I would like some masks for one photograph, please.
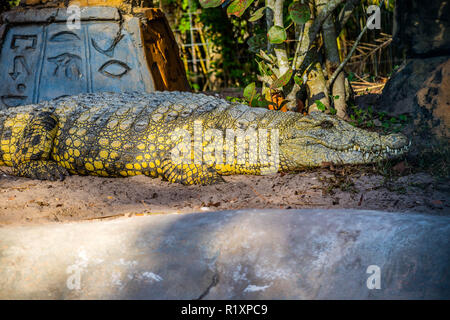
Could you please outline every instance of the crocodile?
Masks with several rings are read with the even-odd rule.
[[[339,118],[320,112],[312,112],[308,115],[292,112],[281,112],[229,102],[218,97],[197,93],[171,91],[147,93],[130,92],[120,93],[90,93],[62,97],[49,101],[0,110],[0,165],[12,167],[12,173],[17,176],[43,180],[58,180],[70,175],[91,175],[109,177],[126,177],[142,174],[188,185],[195,184],[208,184],[223,181],[222,175],[239,174],[251,174],[258,175],[274,172],[299,171],[306,168],[320,167],[324,163],[347,164],[364,164],[401,156],[407,152],[410,144],[407,138],[401,134],[382,135],[355,127]],[[256,155],[252,146],[255,142],[260,145]],[[188,138],[174,132],[191,134]],[[225,142],[219,141],[224,137],[228,138]]]

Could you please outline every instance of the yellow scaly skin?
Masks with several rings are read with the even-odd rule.
[[[90,175],[109,177],[124,177],[142,174],[185,184],[206,184],[222,181],[221,175],[238,174],[259,174],[271,164],[226,162],[226,158],[214,163],[173,163],[170,153],[177,144],[169,135],[177,129],[185,129],[194,136],[194,123],[203,123],[201,135],[207,128],[217,129],[225,134],[225,129],[279,129],[279,171],[288,171],[320,166],[322,162],[347,163],[366,163],[403,154],[407,149],[407,139],[401,135],[382,136],[352,127],[342,120],[320,113],[304,117],[297,113],[284,113],[234,104],[214,97],[186,92],[157,92],[149,94],[133,93],[107,93],[85,94],[0,111],[0,165],[12,166],[15,175],[34,179],[49,180],[62,179],[69,174]],[[202,152],[207,152],[203,159],[215,162],[214,157],[207,157],[208,141],[204,138]],[[231,152],[237,154],[237,148]]]

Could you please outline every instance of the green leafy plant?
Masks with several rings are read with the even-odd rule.
[[[256,53],[267,44],[266,30],[258,25],[254,25],[234,15],[227,14],[226,8],[213,8],[218,4],[225,4],[224,1],[174,0],[163,0],[174,4],[164,10],[169,16],[168,9],[172,9],[171,14],[174,18],[171,26],[179,42],[186,44],[182,48],[182,57],[186,69],[190,71],[188,78],[191,83],[195,83],[199,91],[217,91],[222,88],[233,87],[244,87],[257,79],[258,66],[254,59],[247,59],[248,55]],[[246,44],[250,37],[254,41],[251,46]],[[196,62],[192,59],[195,53]],[[253,46],[256,51],[250,51]],[[201,3],[206,7],[200,8]],[[259,34],[259,37],[251,37]]]
[[[248,85],[244,90],[243,95],[245,100],[250,106],[255,107],[262,107],[267,108],[274,110],[279,110],[286,111],[284,107],[285,107],[286,102],[284,99],[280,104],[277,98],[273,100],[270,97],[268,100],[267,96],[271,97],[276,96],[278,92],[269,88],[267,93],[262,92],[262,94],[257,91],[255,82]]]
[[[256,83],[252,82],[254,83],[250,83],[244,90],[243,94],[245,99],[248,103],[250,106],[257,107],[267,107],[270,103],[271,102],[265,100],[262,96],[262,95],[257,92],[256,87]]]
[[[240,17],[259,31],[249,32],[248,43],[250,52],[255,53],[258,71],[257,80],[261,82],[261,95],[268,99],[269,91],[275,89],[282,94],[283,99],[287,100],[289,110],[296,110],[299,104],[298,98],[304,100],[302,92],[308,92],[308,97],[326,95],[321,101],[324,105],[319,105],[319,110],[326,106],[325,111],[345,118],[347,114],[347,103],[351,95],[347,89],[351,81],[355,79],[355,75],[350,72],[347,83],[342,70],[353,54],[357,45],[366,31],[365,25],[367,5],[377,5],[387,11],[392,12],[394,1],[382,0],[347,1],[343,0],[233,0],[200,0],[200,4],[206,8],[222,7],[230,17]],[[340,49],[344,40],[340,35],[347,34],[347,28],[351,23],[357,33],[355,37],[353,31],[352,37],[357,39],[350,50],[344,52]],[[306,108],[317,105],[313,99],[307,99]],[[352,19],[354,11],[358,17],[363,12],[362,19]],[[332,93],[331,97],[327,97],[327,91]],[[301,101],[302,106],[306,101]]]
[[[288,32],[291,26],[303,26],[311,17],[311,13],[308,5],[295,1],[284,1],[286,12],[281,14],[284,18],[282,24],[272,22],[271,26],[267,26],[267,33],[256,33],[248,39],[248,45],[251,52],[256,53],[256,61],[259,73],[258,80],[262,81],[262,88],[261,93],[256,93],[251,89],[255,87],[252,83],[244,90],[244,98],[253,106],[273,106],[278,103],[272,103],[271,95],[280,93],[285,97],[287,92],[292,89],[293,85],[301,86],[305,85],[299,76],[295,67],[296,57],[292,56],[288,56],[284,47],[288,39]],[[252,0],[233,0],[229,1],[213,0],[200,0],[200,4],[205,8],[210,8],[220,6],[227,6],[227,15],[241,17],[252,4],[260,2]],[[264,6],[253,5],[248,22],[256,22],[262,18],[269,10],[273,12],[277,10],[274,5],[275,1],[266,1]],[[286,62],[280,62],[280,51],[284,51],[286,56]],[[268,45],[275,47],[275,52],[268,49]]]

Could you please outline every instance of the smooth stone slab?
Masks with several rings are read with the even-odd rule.
[[[450,218],[415,214],[346,210],[240,210],[209,213],[187,214],[172,214],[127,218],[105,221],[6,227],[0,228],[0,299],[67,299],[337,299],[450,299]],[[373,276],[374,265],[379,267],[381,289],[368,289],[368,278]]]

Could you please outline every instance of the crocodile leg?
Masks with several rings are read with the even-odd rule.
[[[42,112],[31,119],[30,123],[25,128],[22,136],[18,141],[16,150],[13,155],[12,159],[13,165],[13,171],[15,175],[34,179],[45,180],[63,180],[68,173],[66,169],[60,166],[54,161],[49,158],[52,151],[54,141],[58,127],[57,126],[58,121],[56,117],[50,113],[46,112]]]
[[[162,161],[162,176],[170,182],[175,182],[180,183],[184,185],[188,185],[197,184],[204,185],[217,183],[224,182],[223,178],[210,166],[193,164],[176,164],[169,159]]]

